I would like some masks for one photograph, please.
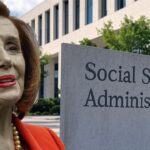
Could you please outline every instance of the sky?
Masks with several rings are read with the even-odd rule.
[[[18,17],[20,17],[33,8],[40,3],[44,1],[45,0],[3,0],[3,1],[7,6],[10,10],[11,14],[12,15]]]

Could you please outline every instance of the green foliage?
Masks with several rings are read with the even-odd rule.
[[[41,79],[46,77],[47,75],[47,71],[44,70],[44,66],[50,63],[50,58],[51,56],[46,54],[44,55],[40,58],[41,74]]]
[[[53,113],[51,114],[58,115],[60,114],[60,105],[57,105],[53,107],[51,111]]]
[[[89,39],[87,38],[83,38],[83,40],[79,41],[80,45],[83,45],[92,46],[96,47],[97,45]]]
[[[47,99],[41,98],[36,102],[38,103],[34,104],[29,113],[29,114],[36,115],[59,115],[60,113],[60,99],[58,98],[51,98]]]
[[[44,55],[40,58],[40,63],[41,65],[45,65],[50,63],[50,55],[46,54]]]
[[[40,66],[41,70],[40,79],[40,93],[43,93],[38,96],[43,97],[44,97],[43,92],[44,94],[43,90],[44,82],[44,78],[48,76],[48,71],[44,69],[44,66],[50,63],[50,58],[51,56],[46,54],[40,58]]]
[[[110,20],[109,22],[104,24],[104,28],[103,28],[97,32],[100,34],[102,34],[102,37],[107,47],[111,49],[122,51],[134,52],[136,51],[140,53],[150,55],[150,20],[143,16],[141,16],[138,20],[134,21],[126,16],[125,16],[120,28],[118,31],[115,31],[112,25],[112,23]]]

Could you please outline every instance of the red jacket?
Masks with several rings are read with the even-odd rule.
[[[36,126],[22,123],[17,117],[13,116],[12,123],[16,126],[20,136],[26,144],[29,149],[30,150],[65,150],[65,148],[62,142],[53,131],[48,128]]]

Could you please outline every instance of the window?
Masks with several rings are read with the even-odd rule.
[[[101,3],[100,4],[101,8],[100,6],[101,10],[100,8],[101,12],[101,17],[100,15],[101,18],[107,15],[107,0],[100,0]]]
[[[44,98],[44,78],[45,77],[41,76],[40,85],[39,96],[40,98]],[[41,72],[44,72],[44,66],[41,67]]]
[[[93,0],[87,0],[86,3],[87,1],[86,6],[86,24],[92,23],[93,19]]]
[[[34,32],[35,32],[35,19],[31,20],[31,27]]]
[[[125,7],[126,3],[126,0],[117,0],[116,3],[116,10],[118,10],[124,7]]]
[[[68,12],[69,10],[68,4],[68,0],[64,0],[63,4],[64,12],[64,34],[67,34],[68,32],[69,18]]]
[[[75,29],[78,29],[80,26],[80,0],[75,0]]]
[[[39,15],[38,18],[38,40],[40,47],[42,44],[42,15]]]
[[[45,43],[51,42],[50,41],[50,10],[49,10],[45,12]]]
[[[58,39],[59,35],[59,5],[55,5],[57,6],[54,6],[54,39]]]
[[[57,63],[55,64],[54,65],[54,97],[58,97],[58,63]]]

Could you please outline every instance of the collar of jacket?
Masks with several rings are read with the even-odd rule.
[[[27,145],[30,150],[42,150],[37,142],[30,132],[27,128],[25,128],[24,124],[14,115],[12,115],[12,121],[15,126],[16,126],[20,136],[22,137],[20,138],[24,138],[23,139]]]

